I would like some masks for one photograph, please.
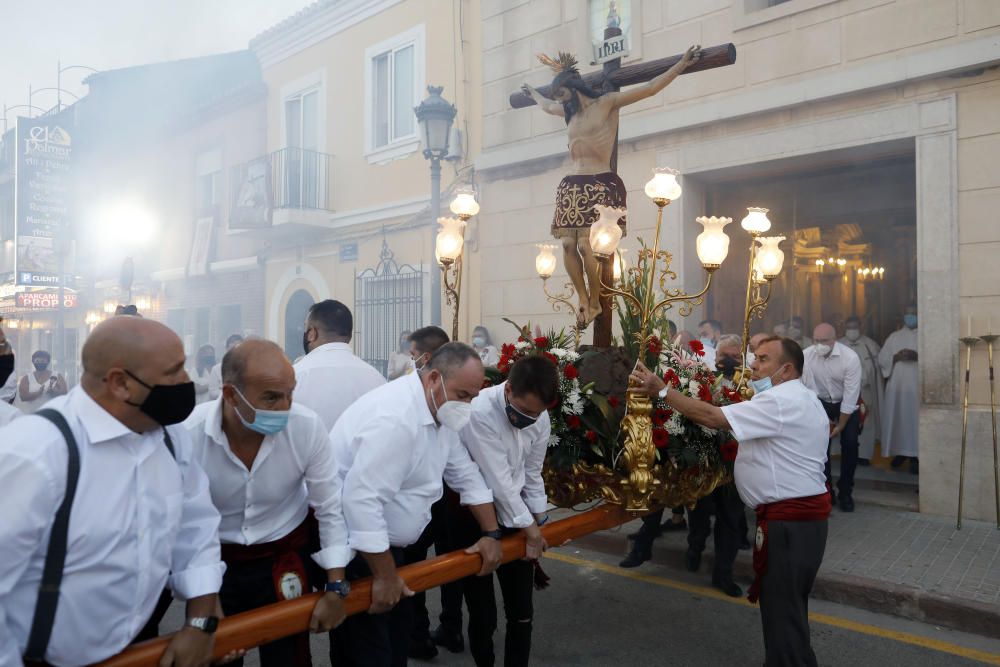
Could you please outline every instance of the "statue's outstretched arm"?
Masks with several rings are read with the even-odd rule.
[[[545,97],[529,84],[526,83],[522,85],[522,91],[533,99],[540,108],[547,113],[564,117],[565,113],[562,105]]]
[[[611,102],[617,108],[631,104],[655,95],[665,88],[689,66],[698,61],[700,57],[700,44],[689,47],[678,62],[664,73],[645,83],[620,92],[607,94]]]

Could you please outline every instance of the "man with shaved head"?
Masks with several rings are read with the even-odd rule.
[[[459,439],[459,432],[469,423],[473,401],[484,384],[484,369],[478,353],[466,344],[451,342],[437,349],[420,371],[395,380],[362,396],[343,413],[331,432],[339,477],[343,482],[343,508],[347,524],[349,547],[359,554],[347,567],[348,580],[373,575],[371,613],[352,616],[334,632],[330,658],[333,665],[359,665],[383,667],[406,665],[413,616],[409,590],[397,573],[397,567],[408,562],[403,549],[417,542],[431,518],[431,505],[443,495],[442,479],[460,495],[461,503],[469,508],[482,530],[480,539],[466,551],[482,555],[481,575],[492,573],[500,563],[500,532],[491,494],[480,471]]]
[[[314,632],[330,631],[346,617],[342,601],[349,591],[343,571],[350,559],[346,528],[341,510],[341,494],[328,430],[315,412],[291,399],[296,386],[295,372],[281,348],[268,340],[248,339],[231,348],[223,358],[221,397],[198,407],[186,423],[194,444],[195,457],[209,476],[212,499],[222,516],[220,532],[223,559],[227,567],[220,594],[224,612],[229,615],[310,593],[313,585],[325,591],[313,609],[310,628]],[[308,633],[261,645],[261,663],[264,667],[311,666]],[[313,537],[318,522],[319,544]]]
[[[815,392],[822,403],[831,422],[830,439],[839,436],[841,448],[840,474],[837,486],[839,494],[833,492],[829,456],[824,471],[835,503],[839,500],[840,510],[847,512],[854,511],[853,491],[855,471],[857,467],[860,425],[860,413],[858,409],[862,380],[862,368],[860,359],[854,351],[838,341],[835,328],[830,323],[822,323],[815,328],[813,338],[814,344],[804,350],[804,372],[802,378],[803,383]]]
[[[187,599],[187,621],[168,646],[159,665],[207,665],[211,657],[222,574],[218,536],[219,514],[212,504],[206,476],[193,457],[190,437],[178,424],[190,414],[195,404],[194,388],[184,368],[185,356],[181,340],[164,325],[145,319],[120,316],[98,325],[84,344],[82,382],[67,395],[53,399],[41,413],[16,420],[0,430],[0,488],[4,488],[4,501],[0,508],[0,664],[21,664],[21,659],[69,666],[96,663],[121,651],[139,634],[168,583],[177,598]]]

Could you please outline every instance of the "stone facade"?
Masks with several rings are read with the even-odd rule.
[[[624,64],[680,53],[690,44],[735,43],[739,57],[733,66],[678,78],[666,91],[621,113],[619,171],[629,190],[630,230],[623,246],[635,251],[637,237],[650,238],[656,212],[641,191],[653,166],[671,166],[681,170],[684,196],[666,211],[663,245],[672,251],[680,284],[694,291],[704,277],[694,252],[697,215],[738,213],[706,211],[705,188],[711,178],[727,169],[751,174],[769,164],[824,166],[832,155],[862,157],[881,147],[911,153],[916,165],[917,294],[921,313],[921,511],[946,515],[955,511],[961,414],[961,363],[957,340],[972,315],[975,333],[984,334],[990,317],[1000,329],[1000,263],[992,260],[1000,249],[1000,228],[993,213],[1000,204],[1000,173],[994,164],[1000,145],[1000,5],[984,0],[791,0],[769,8],[753,0],[631,0],[633,54]],[[483,83],[482,151],[476,165],[482,183],[481,246],[468,260],[480,283],[469,282],[469,293],[482,295],[479,307],[484,323],[495,332],[505,332],[504,317],[564,327],[569,320],[551,312],[533,270],[534,244],[547,242],[555,185],[568,168],[563,122],[534,108],[511,110],[506,97],[523,83],[547,84],[552,74],[534,60],[534,53],[589,50],[586,2],[483,1]],[[992,460],[984,351],[975,354],[965,516],[993,519]],[[747,242],[735,224],[729,228],[734,248]],[[562,268],[550,282],[561,284]],[[691,329],[700,311],[685,322]]]

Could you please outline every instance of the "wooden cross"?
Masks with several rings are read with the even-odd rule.
[[[620,57],[604,63],[602,69],[582,76],[589,88],[605,93],[617,91],[622,87],[646,82],[665,72],[681,59],[682,54],[622,67]],[[701,49],[700,59],[681,74],[703,71],[733,64],[736,59],[736,49],[732,43]],[[601,295],[602,314],[594,321],[593,346],[598,347],[610,347],[612,339],[612,318],[611,297]],[[510,95],[509,100],[512,108],[523,108],[536,104],[529,95],[519,91]],[[602,262],[602,281],[609,286],[613,279],[613,262]],[[617,174],[618,142],[617,135],[609,169]],[[606,27],[604,35],[606,40],[621,34],[621,29],[617,27]],[[551,86],[542,86],[537,89],[540,94],[551,99]]]

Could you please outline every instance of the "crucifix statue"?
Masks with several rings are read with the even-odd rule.
[[[602,267],[592,251],[589,238],[590,227],[598,216],[595,206],[625,207],[626,188],[617,173],[617,151],[620,108],[658,94],[680,74],[732,64],[735,60],[735,49],[731,43],[703,50],[698,46],[691,46],[684,54],[621,68],[619,58],[604,64],[603,71],[582,75],[577,68],[577,60],[570,54],[560,52],[557,59],[539,55],[539,60],[553,69],[556,75],[551,85],[537,89],[525,84],[520,92],[511,95],[510,104],[516,108],[537,104],[545,112],[563,117],[567,125],[569,154],[573,162],[573,172],[563,178],[558,187],[551,234],[562,241],[565,265],[578,296],[577,325],[581,330],[596,320],[594,342],[595,346],[609,346],[611,338],[610,302],[602,297],[601,282]],[[604,39],[621,35],[621,29],[609,22]],[[619,90],[622,85],[643,84],[624,91]],[[625,231],[625,216],[618,221]],[[602,269],[610,274],[610,262]],[[603,281],[611,282],[608,274]]]

